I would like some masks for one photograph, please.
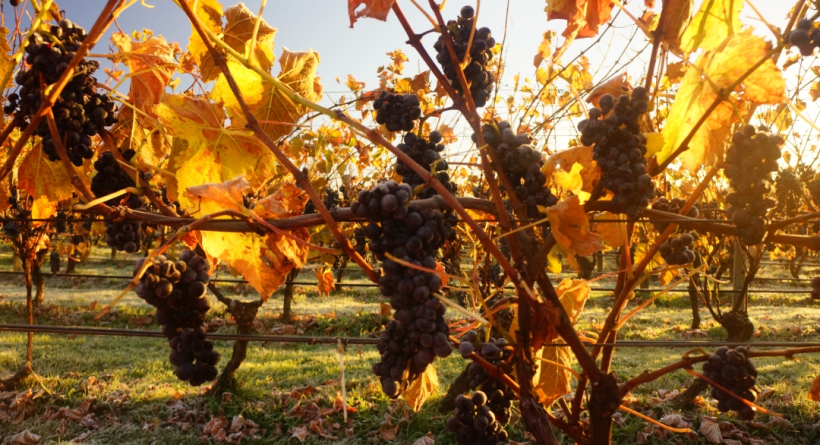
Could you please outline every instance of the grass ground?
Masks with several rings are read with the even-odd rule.
[[[404,402],[392,402],[383,396],[369,368],[379,355],[374,347],[350,345],[345,356],[347,400],[357,411],[346,426],[340,413],[329,414],[324,421],[310,423],[317,412],[310,407],[332,408],[339,392],[339,359],[334,346],[252,343],[230,396],[215,400],[204,396],[204,387],[194,388],[175,379],[167,359],[167,343],[162,339],[35,335],[34,364],[37,376],[24,382],[38,396],[20,423],[0,419],[0,445],[10,443],[13,435],[26,430],[43,437],[40,443],[137,444],[187,444],[216,443],[213,418],[231,421],[239,415],[259,426],[258,438],[243,437],[242,444],[295,444],[302,427],[306,428],[305,444],[342,443],[346,444],[385,443],[395,429],[395,444],[410,444],[431,431],[437,444],[454,444],[453,436],[442,427],[447,414],[439,412],[437,402],[466,363],[457,355],[435,362],[441,385],[419,412],[410,416]],[[682,413],[697,432],[703,416],[712,416],[737,429],[736,438],[746,443],[811,444],[818,443],[820,414],[806,393],[818,371],[816,355],[793,360],[779,359],[757,360],[759,386],[765,396],[762,406],[785,415],[788,424],[760,414],[756,422],[740,422],[732,415],[719,414],[709,398],[702,399],[696,409]],[[34,323],[158,329],[152,318],[153,310],[131,294],[98,323],[92,322],[100,307],[113,299],[124,285],[123,280],[46,278],[46,306],[39,311]],[[300,318],[297,327],[315,319],[305,334],[339,336],[374,336],[386,319],[379,314],[379,300],[371,289],[355,288],[321,299],[309,288],[297,288],[295,309]],[[820,341],[820,307],[802,295],[753,295],[749,313],[759,333],[756,340]],[[726,334],[702,309],[702,332],[690,332],[691,313],[685,293],[664,296],[638,315],[621,331],[623,339],[722,339]],[[614,432],[614,444],[709,443],[703,434],[664,434],[636,417],[623,413]],[[632,395],[631,407],[657,419],[673,411],[664,404],[668,392],[685,387],[692,377],[680,371],[638,388]],[[617,350],[613,366],[621,380],[677,360],[686,350],[663,348]],[[25,294],[20,277],[0,276],[0,323],[23,323]],[[0,333],[0,377],[15,371],[25,359],[25,334]],[[595,292],[578,324],[580,330],[591,330],[602,322],[613,300],[604,292]],[[79,265],[77,273],[130,274],[132,263],[104,261]],[[263,332],[279,327],[276,318],[282,302],[278,293],[264,306],[259,318]],[[527,442],[520,420],[516,416],[508,427],[514,441]],[[221,287],[231,296],[255,296],[241,285]],[[77,410],[76,422],[54,414],[61,406]],[[224,361],[230,356],[231,342],[215,343]],[[9,270],[12,264],[6,252],[0,250],[0,270]],[[785,276],[783,271],[772,266],[765,271],[771,277]],[[0,393],[0,414],[12,400]],[[217,304],[211,319],[225,319]],[[93,400],[87,413],[81,409],[86,400]],[[228,324],[216,332],[234,332]],[[96,251],[93,256],[104,257],[106,252]]]

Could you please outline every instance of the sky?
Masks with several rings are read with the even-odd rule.
[[[365,83],[368,90],[378,87],[377,68],[388,63],[386,53],[401,48],[409,58],[404,75],[410,76],[427,69],[411,47],[406,44],[407,36],[392,12],[386,22],[366,18],[360,19],[351,30],[345,0],[268,0],[263,15],[268,24],[277,29],[275,51],[278,56],[286,46],[291,51],[315,50],[322,57],[318,71],[325,91],[323,103],[328,104],[344,95],[353,97],[344,84],[348,74]],[[560,35],[567,23],[562,20],[546,21],[545,0],[483,0],[479,13],[479,25],[489,27],[499,43],[506,36],[505,48],[507,69],[499,89],[503,97],[510,93],[514,74],[534,78],[533,59],[544,32],[552,29]],[[647,40],[639,33],[629,46],[625,43],[636,31],[635,24],[622,13],[600,43],[586,53],[593,73],[627,72],[633,80],[640,79],[645,71],[649,50],[624,69],[621,64],[646,45]],[[117,26],[126,33],[146,28],[185,48],[192,30],[183,12],[170,0],[143,0],[154,7],[149,9],[136,2],[117,19]],[[89,29],[103,6],[105,0],[56,0],[69,19]],[[763,15],[775,26],[785,26],[791,1],[751,0]],[[432,27],[409,0],[397,0],[416,32],[426,31]],[[773,35],[763,28],[757,15],[745,4],[741,16],[744,23],[760,28],[759,34],[770,39]],[[446,20],[455,18],[463,4],[475,5],[475,0],[461,2],[449,0],[443,14]],[[563,59],[568,61],[592,43],[595,39],[580,39],[573,43]],[[92,52],[105,53],[114,51],[107,39],[117,29],[113,26]],[[631,0],[625,8],[637,17],[646,9],[642,0]],[[571,137],[575,130],[568,124],[556,131],[556,137]],[[259,10],[261,0],[246,0],[245,5],[255,13]],[[431,33],[423,39],[431,54],[436,35]],[[455,133],[468,136],[466,127],[462,122]],[[10,26],[9,5],[5,4],[6,26]],[[222,1],[224,9],[239,2]],[[420,5],[428,6],[426,0],[416,0]],[[695,11],[702,1],[696,0]],[[560,36],[554,43],[562,42]],[[596,83],[603,79],[593,78]],[[555,144],[564,143],[556,139]]]

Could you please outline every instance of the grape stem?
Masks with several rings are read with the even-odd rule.
[[[60,137],[53,114],[51,107],[46,109],[46,115],[47,123],[49,128],[56,152],[74,188],[79,191],[86,202],[92,202],[95,198],[84,182],[80,178],[71,162],[67,156],[66,149]],[[103,203],[97,204],[103,213],[110,213],[111,208]],[[41,92],[45,90],[43,75],[44,74],[40,73]]]

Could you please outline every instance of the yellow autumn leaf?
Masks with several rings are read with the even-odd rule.
[[[171,153],[176,156],[168,169],[175,174],[173,189],[180,190],[205,183],[220,183],[243,175],[254,189],[276,175],[275,160],[271,152],[246,130],[224,128],[225,118],[224,111],[218,105],[203,98],[193,98],[182,95],[166,95],[154,109],[158,117],[170,134],[177,138],[185,139],[187,144],[176,146],[180,149]],[[184,209],[196,210],[198,204],[181,195],[178,200]]]
[[[647,152],[645,156],[648,160],[654,155],[662,150],[664,145],[664,139],[662,133],[652,132],[654,133],[643,133],[647,140],[646,145]]]
[[[572,169],[575,163],[586,167],[580,171],[580,174],[583,179],[583,185],[582,190],[586,192],[592,192],[600,179],[601,173],[596,161],[593,160],[593,146],[578,146],[557,153],[547,158],[542,169],[548,178],[554,177],[555,171],[559,168],[565,170]]]
[[[13,70],[15,65],[14,61],[12,59],[11,49],[8,42],[7,37],[9,30],[5,27],[0,27],[0,78],[5,77],[9,70]],[[7,85],[3,86],[3,88],[11,88],[13,85],[13,77],[9,77],[9,81]]]
[[[685,53],[691,53],[699,49],[707,51],[714,49],[728,37],[739,31],[742,25],[739,16],[744,2],[740,0],[707,0],[702,3],[699,9],[681,37],[680,49]]]
[[[436,369],[433,365],[429,365],[425,371],[407,387],[402,394],[402,398],[408,403],[414,412],[418,412],[425,401],[435,392],[439,385]]]
[[[304,266],[310,248],[289,238],[275,233],[265,236],[261,236],[255,233],[236,233],[204,231],[201,234],[201,244],[203,249],[210,258],[218,258],[240,273],[260,295],[265,302],[284,282],[292,269]],[[302,239],[306,240],[310,237],[306,230],[300,229],[290,232]]]
[[[728,38],[713,51],[702,54],[694,65],[698,69],[690,68],[682,81],[663,130],[664,147],[658,157],[660,163],[668,158],[680,145],[718,96],[718,91],[729,86],[770,52],[771,45],[760,37],[753,35],[750,29]],[[712,166],[722,158],[723,145],[731,130],[731,125],[738,119],[731,104],[723,100],[709,116],[688,144],[688,149],[680,157],[684,168],[694,172],[702,166]],[[742,91],[737,98],[758,104],[777,103],[785,100],[785,83],[782,74],[769,58],[763,64],[741,83]]]
[[[571,383],[572,379],[572,373],[568,370],[554,364],[537,360],[538,364],[537,372],[534,377],[535,384],[534,388],[536,396],[539,402],[548,407],[559,398],[572,391]],[[560,364],[564,366],[571,367],[573,359],[572,353],[569,347],[563,347],[545,346],[535,354],[536,356]]]
[[[575,324],[583,311],[584,306],[590,295],[591,289],[586,280],[580,279],[576,279],[564,278],[560,284],[555,289],[560,301],[572,323]]]
[[[348,0],[348,11],[350,22],[350,27],[351,29],[359,17],[368,17],[377,19],[385,22],[395,0]],[[364,8],[358,9],[364,3]]]
[[[266,81],[257,73],[235,62],[229,61],[229,69],[242,91],[244,99],[265,133],[275,140],[289,133],[297,121],[310,110],[293,102],[286,96],[278,91],[271,83]],[[316,74],[320,58],[317,52],[291,52],[285,48],[279,61],[281,68],[278,80],[290,89],[309,101],[318,102],[322,97],[322,88],[319,78]],[[224,104],[234,128],[243,128],[247,122],[243,112],[228,84],[224,75],[220,74],[214,85],[212,98]]]
[[[543,61],[550,57],[552,50],[552,40],[555,38],[556,34],[554,31],[548,31],[543,34],[543,39],[539,46],[536,54],[534,57],[533,63],[535,68],[539,68]]]
[[[574,255],[588,256],[604,248],[599,235],[589,231],[589,222],[584,207],[580,204],[578,196],[574,196],[569,199],[564,200],[553,206],[547,208],[547,213],[556,242],[562,247],[567,254],[567,261],[574,270],[579,271],[579,266]]]
[[[191,34],[187,49],[191,53],[199,68],[204,83],[214,79],[219,73],[213,60],[207,48],[196,30],[192,27]],[[222,5],[216,0],[184,0],[190,5],[196,2],[196,7],[193,12],[198,18],[204,28],[218,34],[222,32],[222,18],[223,12]]]
[[[553,177],[556,185],[570,191],[577,196],[578,196],[580,204],[584,204],[590,197],[590,193],[583,191],[584,181],[581,172],[584,168],[584,166],[576,162],[572,166],[569,172],[559,169],[555,171]]]
[[[317,268],[315,275],[317,279],[317,285],[316,289],[320,296],[330,296],[331,291],[335,290],[334,277],[331,268]]]
[[[32,219],[49,218],[56,212],[58,201],[70,198],[73,193],[73,187],[70,179],[61,162],[51,162],[43,152],[39,143],[28,152],[21,162],[17,171],[17,187],[35,200],[32,209]],[[7,191],[3,189],[3,193],[7,195]],[[6,204],[7,198],[1,202]],[[80,175],[81,179],[86,175]]]
[[[276,29],[271,27],[264,19],[259,20],[243,3],[239,3],[226,9],[224,15],[226,22],[223,32],[223,41],[238,52],[242,53],[263,70],[269,71],[274,61],[274,49],[273,45]],[[255,53],[251,56],[247,52],[258,20],[259,26],[253,48]]]
[[[562,264],[561,259],[559,256],[559,249],[557,245],[556,247],[551,250],[547,257],[547,269],[550,273],[557,274],[562,272]]]

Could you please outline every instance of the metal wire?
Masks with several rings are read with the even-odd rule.
[[[786,341],[756,342],[702,341],[680,341],[625,340],[614,343],[589,343],[585,346],[598,346],[628,348],[647,348],[654,347],[681,348],[734,346],[773,347],[815,347],[820,346],[820,342],[790,342]],[[8,324],[0,324],[0,332],[44,333],[49,334],[107,336],[133,337],[156,338],[166,338],[162,332],[147,330],[97,328],[89,327],[36,325]],[[283,343],[304,343],[309,345],[322,344],[336,345],[339,339],[348,344],[376,345],[379,339],[363,337],[328,337],[294,336],[235,334],[222,334],[210,333],[206,335],[209,340],[228,341],[240,341]],[[553,343],[543,345],[549,347],[565,347],[569,345],[562,343]]]

